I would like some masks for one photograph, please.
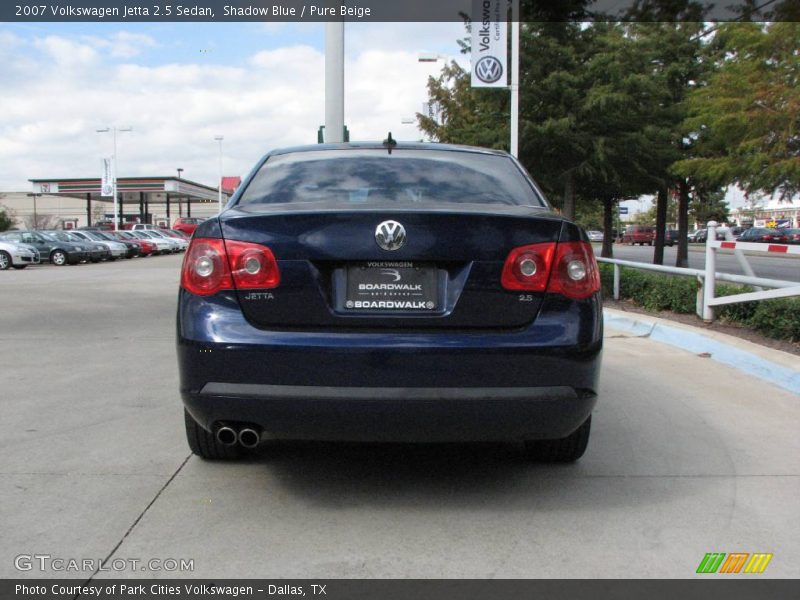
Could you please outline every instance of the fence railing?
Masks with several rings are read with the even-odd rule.
[[[775,255],[800,255],[800,245],[796,246],[781,244],[751,243],[734,241],[729,230],[726,230],[726,240],[717,240],[717,223],[713,221],[708,223],[707,237],[705,248],[705,269],[700,269],[673,267],[625,260],[597,257],[598,262],[613,264],[613,298],[618,301],[620,294],[621,267],[626,267],[683,276],[695,277],[698,282],[696,313],[708,323],[714,320],[713,306],[793,296],[800,296],[800,283],[797,282],[756,277],[743,251],[762,252]],[[716,256],[720,249],[732,249],[746,275],[739,275],[716,272]],[[723,281],[754,286],[755,291],[720,297],[715,297],[716,281]],[[766,291],[761,288],[771,288]]]

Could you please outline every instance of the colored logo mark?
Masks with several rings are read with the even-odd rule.
[[[773,557],[773,553],[706,553],[704,557],[697,568],[696,572],[703,574],[711,574],[715,573],[724,574],[737,574],[741,573],[754,574],[762,574]]]

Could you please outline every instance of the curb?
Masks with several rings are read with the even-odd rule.
[[[736,338],[715,332],[711,335],[689,326],[672,324],[656,317],[647,317],[638,314],[634,317],[622,311],[604,308],[604,322],[607,327],[627,334],[633,337],[644,337],[698,354],[702,354],[716,361],[800,395],[800,370],[779,363],[797,363],[794,356],[775,350],[759,347],[749,342],[741,341]],[[765,359],[764,354],[772,355]]]

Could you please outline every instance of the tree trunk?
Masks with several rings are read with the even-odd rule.
[[[571,171],[565,175],[562,215],[570,221],[574,221],[575,217],[574,177]]]
[[[666,225],[668,194],[666,183],[659,188],[657,196],[656,217],[656,232],[653,264],[663,265],[664,249],[664,244]]]
[[[613,233],[614,225],[614,210],[615,204],[613,200],[609,198],[603,198],[604,213],[603,218],[604,228],[604,235],[601,253],[601,257],[608,258],[613,258],[613,247],[614,237]]]
[[[678,225],[678,244],[677,251],[676,266],[685,268],[689,267],[688,254],[688,220],[689,198],[689,185],[687,179],[681,179],[679,183]]]

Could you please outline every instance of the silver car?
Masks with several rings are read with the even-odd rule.
[[[26,244],[4,241],[0,240],[0,270],[7,270],[12,267],[19,270],[26,268],[28,265],[40,263],[40,256],[38,251],[33,247]]]
[[[146,232],[150,238],[159,239],[168,243],[170,247],[172,253],[176,253],[186,249],[178,240],[161,232],[157,230],[147,230]]]
[[[176,252],[177,245],[164,238],[162,236],[154,235],[152,230],[135,230],[135,235],[152,241],[156,244],[158,254],[163,254]]]
[[[92,231],[80,230],[71,230],[70,234],[77,236],[87,241],[105,246],[110,251],[111,255],[108,259],[112,261],[118,258],[123,258],[127,255],[128,249],[126,245],[120,242],[106,240],[96,235]]]

